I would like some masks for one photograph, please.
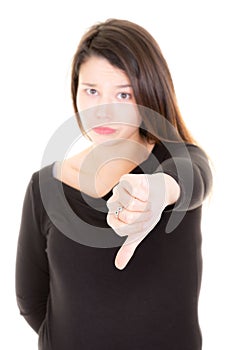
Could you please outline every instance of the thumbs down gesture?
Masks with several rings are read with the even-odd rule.
[[[121,177],[119,183],[113,188],[113,194],[106,203],[109,210],[107,217],[107,224],[120,236],[127,236],[127,238],[117,253],[115,260],[115,266],[120,270],[124,269],[134,254],[137,247],[157,224],[160,221],[163,211],[167,205],[172,204],[177,200],[180,194],[180,188],[177,182],[169,175],[162,173],[154,174],[126,174]]]

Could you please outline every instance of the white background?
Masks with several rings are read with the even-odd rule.
[[[1,267],[1,332],[0,347],[6,349],[37,350],[37,336],[20,315],[15,300],[14,280],[16,247],[21,215],[22,203],[26,188],[32,173],[40,169],[43,152],[49,139],[57,128],[73,114],[70,97],[69,78],[71,61],[79,40],[86,29],[94,23],[112,17],[127,19],[134,21],[148,29],[157,40],[166,58],[172,74],[180,107],[187,125],[195,137],[208,153],[214,164],[214,187],[211,199],[205,204],[202,227],[203,237],[203,253],[204,267],[199,312],[200,323],[203,336],[203,350],[233,350],[232,329],[233,325],[232,246],[231,200],[232,196],[231,153],[232,87],[233,76],[232,65],[233,60],[232,45],[232,12],[229,1],[224,0],[220,1],[177,1],[170,0],[152,1],[142,0],[137,6],[135,1],[58,1],[8,0],[0,4],[0,61],[1,173]]]

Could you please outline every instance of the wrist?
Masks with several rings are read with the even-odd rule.
[[[179,199],[180,195],[180,187],[176,180],[171,176],[167,174],[163,173],[165,186],[165,197],[166,205],[171,205],[173,204]]]
[[[166,206],[174,204],[179,198],[180,196],[180,187],[176,180],[171,176],[167,174],[162,172],[161,172],[156,173],[151,175],[153,179],[153,184],[152,189],[154,189],[154,191],[152,191],[152,196],[156,196],[162,200],[163,202],[163,207],[165,208]]]

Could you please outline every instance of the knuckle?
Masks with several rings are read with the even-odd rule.
[[[106,205],[108,209],[110,212],[114,210],[114,203],[116,202],[112,201],[108,200],[110,201],[106,202]]]
[[[128,223],[128,217],[125,211],[122,211],[119,215],[120,220],[124,222],[124,223]]]
[[[125,212],[122,212],[122,217],[121,217],[123,221],[127,224],[132,224],[134,221],[134,217],[133,213],[127,212],[123,211]]]
[[[127,207],[128,209],[133,211],[133,210],[137,209],[138,204],[136,198],[132,198],[129,203]]]
[[[135,219],[135,217],[133,213],[128,213],[128,217],[127,220],[129,224],[130,224],[134,223]]]
[[[140,197],[142,193],[142,191],[140,191],[138,187],[135,187],[133,191],[133,196],[137,198],[141,198]]]
[[[119,185],[117,185],[113,188],[112,192],[114,196],[115,194],[115,197],[118,197],[119,195]]]

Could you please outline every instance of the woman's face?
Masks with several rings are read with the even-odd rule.
[[[86,132],[93,142],[98,144],[106,141],[124,139],[135,141],[142,142],[139,132],[139,127],[141,123],[141,118],[138,112],[131,84],[128,77],[125,72],[110,64],[108,60],[102,57],[92,56],[81,65],[79,73],[79,82],[77,96],[77,105],[83,126]]]

